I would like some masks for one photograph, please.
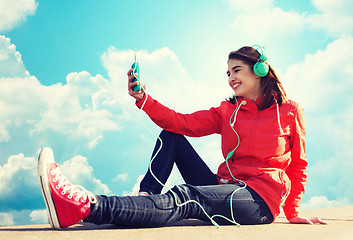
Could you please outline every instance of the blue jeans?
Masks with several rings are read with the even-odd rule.
[[[177,134],[163,130],[160,135],[164,145],[152,163],[151,167],[153,172],[163,184],[165,184],[170,174],[175,163],[179,171],[185,182],[185,183],[196,186],[213,185],[218,185],[218,180],[215,174],[214,174],[200,157],[188,141],[183,135]],[[146,174],[140,184],[140,190],[152,194],[160,194],[163,187],[155,179],[152,175],[149,168]],[[160,141],[157,140],[152,156],[153,158],[160,146]]]
[[[196,203],[191,203],[178,207],[175,201],[182,203],[191,200],[199,202],[204,209],[210,216],[216,215],[222,215],[232,220],[230,208],[230,198],[235,189],[240,189],[232,196],[232,204],[234,219],[240,224],[265,224],[273,222],[273,217],[267,205],[261,197],[253,190],[249,186],[242,190],[240,185],[234,184],[219,185],[216,177],[201,159],[184,136],[172,133],[163,130],[160,136],[163,141],[163,147],[153,163],[152,170],[161,181],[165,183],[175,162],[184,179],[186,184],[176,186],[164,194],[160,194],[162,188],[158,182],[154,180],[149,171],[147,173],[140,186],[140,190],[146,191],[154,194],[149,196],[122,196],[124,197],[112,196],[108,197],[103,195],[97,196],[99,203],[91,205],[91,215],[84,221],[99,224],[114,224],[122,226],[137,227],[150,227],[161,226],[185,219],[193,218],[208,221],[208,219],[200,207]],[[228,224],[231,223],[222,218],[213,218],[219,224]],[[158,148],[158,141],[154,153]]]

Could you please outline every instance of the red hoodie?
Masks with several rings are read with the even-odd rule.
[[[240,136],[240,144],[228,162],[231,171],[234,177],[243,181],[260,195],[268,205],[275,219],[280,212],[280,207],[284,204],[283,209],[288,220],[299,215],[299,205],[301,201],[307,177],[307,161],[305,153],[305,131],[303,109],[293,101],[289,100],[279,106],[275,103],[268,108],[259,111],[256,103],[248,99],[237,98],[240,105],[236,112],[237,106],[227,101],[223,101],[219,107],[195,112],[191,114],[184,114],[178,113],[164,106],[146,94],[144,98],[136,104],[140,108],[142,107],[155,124],[166,130],[191,137],[199,137],[216,133],[221,134],[222,144],[222,151],[224,158],[238,145],[238,139],[230,124],[234,121],[234,128]],[[217,174],[220,184],[237,182],[231,177],[225,161],[219,165]]]

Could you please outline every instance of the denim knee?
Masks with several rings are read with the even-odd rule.
[[[183,137],[183,135],[172,132],[166,130],[162,130],[160,134],[160,136],[162,139],[171,138]]]

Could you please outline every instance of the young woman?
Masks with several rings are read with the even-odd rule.
[[[299,205],[301,201],[307,176],[307,161],[305,153],[305,135],[303,109],[296,103],[287,99],[282,85],[274,71],[267,63],[261,47],[244,47],[230,53],[228,57],[228,82],[235,95],[217,107],[189,114],[178,113],[164,106],[143,91],[132,91],[138,83],[132,81],[136,76],[132,74],[133,70],[128,70],[128,84],[129,94],[136,99],[136,105],[144,110],[152,120],[163,129],[153,153],[153,161],[140,186],[140,196],[109,197],[102,195],[96,196],[89,192],[68,182],[57,167],[51,148],[43,148],[39,156],[38,171],[42,192],[47,206],[50,225],[57,229],[75,224],[81,220],[97,224],[114,224],[126,226],[141,227],[160,226],[187,218],[210,220],[215,224],[267,224],[273,222],[280,212],[282,204],[286,216],[290,223],[326,223],[317,218],[304,218],[299,215]],[[209,135],[216,133],[222,136],[222,151],[225,161],[219,166],[217,174],[212,173],[183,135],[194,137]],[[175,162],[186,184],[176,186],[164,194],[160,194],[164,184],[167,180]]]

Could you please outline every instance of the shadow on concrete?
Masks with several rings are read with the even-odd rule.
[[[56,231],[77,231],[94,230],[121,229],[144,229],[140,227],[133,228],[135,227],[130,227],[114,225],[111,224],[97,225],[89,223],[79,223],[75,225],[68,228],[64,228]],[[51,228],[49,224],[43,224],[41,225],[32,225],[18,226],[0,227],[0,232],[8,231],[15,232],[19,232],[36,231],[40,232],[41,231],[45,232],[46,231],[53,231],[55,230]],[[175,223],[157,227],[156,228],[166,227],[195,226],[213,226],[212,224],[207,222],[195,219],[189,219],[187,220],[183,220]],[[149,229],[154,227],[148,227]]]

